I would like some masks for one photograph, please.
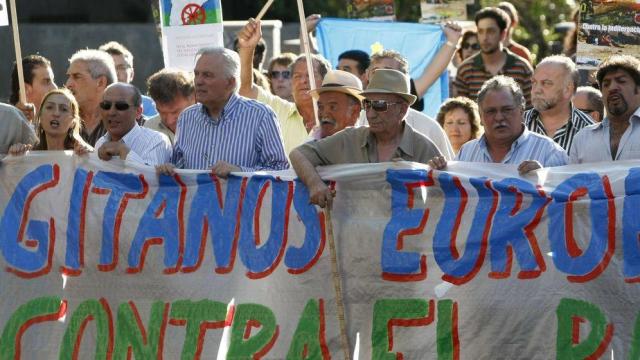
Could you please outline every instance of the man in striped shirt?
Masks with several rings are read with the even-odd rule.
[[[167,136],[156,131],[139,126],[136,120],[142,113],[142,100],[140,92],[135,86],[127,83],[115,83],[106,88],[101,101],[99,105],[101,109],[101,116],[106,133],[96,141],[95,147],[101,159],[107,161],[116,155],[122,159],[153,166],[169,162],[171,154],[171,144]]]
[[[496,75],[505,75],[513,78],[522,89],[526,100],[527,108],[530,104],[531,80],[532,70],[531,66],[527,61],[504,48],[502,44],[508,31],[509,17],[503,10],[496,8],[484,8],[475,14],[475,19],[481,51],[463,62],[459,68],[454,82],[454,86],[457,96],[464,96],[476,100],[480,89],[485,82]]]
[[[544,58],[537,66],[534,72],[532,84],[532,100],[533,108],[525,111],[524,116],[525,126],[532,131],[550,137],[564,149],[569,152],[573,138],[581,129],[594,123],[593,119],[572,105],[571,100],[575,92],[579,77],[578,71],[573,61],[565,56],[555,55]]]
[[[240,81],[240,60],[237,53],[221,47],[207,47],[198,51],[194,75],[196,104],[185,109],[179,117],[176,134],[172,162],[175,167],[190,169],[211,169],[212,173],[225,178],[231,172],[249,172],[261,170],[281,170],[290,167],[284,151],[282,138],[275,114],[269,107],[256,101],[238,96],[237,92]],[[164,165],[157,168],[160,173],[172,173],[173,166]]]
[[[518,170],[521,175],[542,166],[549,167],[565,165],[569,161],[566,152],[548,137],[530,131],[522,124],[522,114],[525,107],[524,96],[521,89],[513,79],[505,76],[496,76],[485,83],[479,93],[478,98],[481,119],[484,129],[484,133],[481,138],[465,143],[455,159],[461,161],[488,163],[519,164]],[[446,167],[446,160],[442,157],[436,157],[428,163],[433,168],[441,170]]]

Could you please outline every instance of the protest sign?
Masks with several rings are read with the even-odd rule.
[[[6,3],[6,0],[0,0],[0,26],[6,26],[9,24],[8,21],[8,11]]]
[[[188,71],[192,71],[195,64],[195,55],[200,48],[208,46],[223,46],[223,26],[222,9],[220,0],[160,0],[160,15],[162,34],[162,44],[165,67],[173,67]]]
[[[599,64],[612,55],[616,54],[621,55],[625,54],[636,57],[640,56],[640,3],[634,0],[610,0],[606,1],[580,0],[580,18],[577,45],[577,54],[576,61],[579,69],[595,70]]]
[[[395,6],[393,0],[347,0],[347,13],[349,18],[354,19],[384,20],[390,21],[395,20]]]
[[[0,274],[0,359],[27,358],[126,358],[129,351],[137,359],[216,358],[221,346],[229,358],[298,359],[341,358],[339,331],[326,239],[326,219],[309,201],[307,189],[284,172],[252,174],[221,180],[203,172],[181,171],[175,177],[158,177],[152,169],[51,152],[4,160],[0,169],[0,264],[3,270]],[[640,268],[640,220],[640,162],[633,161],[610,164],[570,166],[538,171],[525,179],[517,176],[516,167],[490,164],[451,163],[447,172],[433,172],[419,164],[395,163],[326,167],[320,174],[336,183],[333,224],[342,281],[348,336],[361,359],[409,358],[414,359],[509,359],[638,358],[640,333],[637,327]]]
[[[361,50],[371,55],[386,49],[397,51],[406,58],[411,66],[408,74],[413,78],[419,77],[446,41],[443,31],[439,25],[433,25],[397,22],[378,22],[354,20],[322,18],[319,22],[316,31],[319,52],[333,64],[338,64],[338,56],[345,51],[355,49]],[[445,71],[431,86],[423,96],[424,102],[424,112],[431,117],[435,117],[442,102],[449,97],[448,79],[448,71]]]
[[[455,20],[460,21],[467,21],[467,8],[468,4],[473,4],[473,1],[465,0],[420,0],[421,16],[420,22],[425,23],[441,23],[445,21],[451,21]]]

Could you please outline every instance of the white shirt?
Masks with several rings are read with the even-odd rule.
[[[126,145],[130,150],[127,156],[127,160],[152,166],[169,163],[171,159],[172,150],[172,146],[167,136],[159,132],[146,128],[141,127],[136,123],[134,126],[120,141]],[[95,148],[97,150],[104,144],[111,141],[111,137],[108,132],[96,141]]]
[[[436,121],[425,114],[409,108],[405,120],[413,129],[427,137],[433,142],[447,160],[453,160],[455,156],[451,145],[443,129]],[[366,118],[366,112],[362,110],[356,126],[368,126],[368,122]]]
[[[579,163],[585,163],[620,160],[640,159],[640,108],[638,108],[629,119],[629,125],[620,139],[615,157],[612,157],[610,143],[610,121],[607,117],[601,122],[581,129],[574,137],[570,153],[570,163],[574,164]]]

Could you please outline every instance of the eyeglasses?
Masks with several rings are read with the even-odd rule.
[[[281,78],[284,79],[290,79],[291,75],[291,72],[288,70],[281,71],[277,71],[273,70],[274,71],[270,71],[269,74],[270,78],[275,79]]]
[[[590,109],[582,109],[579,108],[577,109],[583,112],[586,113],[596,112],[598,110]]]
[[[370,108],[376,111],[377,112],[384,112],[388,111],[389,106],[398,104],[402,104],[402,102],[389,102],[385,100],[372,100],[366,99],[362,101],[365,108],[366,109],[370,109]]]
[[[479,43],[470,44],[468,43],[462,43],[461,46],[462,49],[466,50],[470,48],[473,50],[480,50],[480,47]]]
[[[109,111],[112,107],[112,105],[116,107],[114,108],[119,111],[125,111],[129,109],[132,105],[122,101],[110,102],[112,101],[101,101],[99,105],[101,109]]]

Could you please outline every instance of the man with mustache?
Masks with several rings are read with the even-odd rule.
[[[525,111],[524,116],[525,126],[531,131],[550,137],[564,149],[569,152],[573,138],[581,129],[594,123],[593,119],[572,105],[571,100],[575,92],[579,76],[574,62],[567,56],[555,55],[544,58],[535,69],[532,84],[532,109]]]
[[[582,129],[574,138],[570,153],[570,163],[582,163],[636,159],[640,159],[640,60],[628,55],[614,55],[600,64],[596,75],[598,83],[602,93],[607,116],[601,122]]]
[[[525,106],[525,99],[522,91],[514,79],[500,75],[487,81],[482,87],[478,95],[478,102],[484,133],[480,138],[464,143],[455,160],[462,161],[488,163],[519,164],[518,170],[521,175],[542,166],[549,167],[565,165],[568,160],[566,153],[560,146],[548,137],[530,131],[524,126],[522,117]],[[428,162],[431,167],[440,170],[444,169],[447,164],[443,157],[437,157]]]
[[[320,88],[311,91],[312,96],[318,97],[318,114],[320,126],[314,129],[311,134],[313,138],[319,139],[330,136],[347,127],[356,125],[361,109],[361,102],[363,98],[360,94],[362,91],[362,85],[360,80],[353,74],[339,70],[332,70],[327,73]]]

